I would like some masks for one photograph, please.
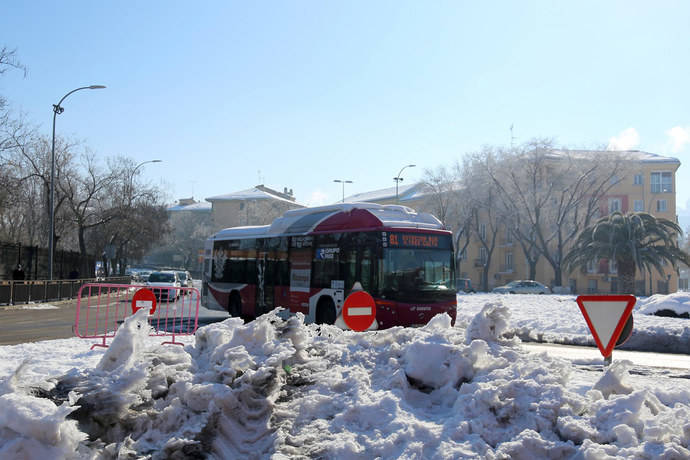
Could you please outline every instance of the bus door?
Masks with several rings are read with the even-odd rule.
[[[266,278],[268,282],[266,289],[270,291],[267,295],[266,300],[267,305],[272,309],[276,307],[284,307],[289,308],[290,304],[290,297],[289,293],[290,281],[289,271],[287,237],[275,237],[267,240],[267,248],[268,256],[266,270]]]
[[[377,291],[376,280],[376,253],[373,247],[365,242],[358,244],[349,245],[345,248],[341,263],[342,270],[341,275],[345,281],[345,287],[346,291],[351,290],[355,282],[360,282],[363,290],[373,295]]]
[[[265,251],[259,251],[257,261],[257,307],[256,316],[269,312],[274,308],[274,291],[273,286],[274,282],[272,270],[272,265],[269,261],[269,254]]]
[[[311,267],[313,252],[313,237],[310,236],[290,237],[289,266],[290,264],[290,312],[301,312],[308,316],[309,310],[309,301],[311,286]]]

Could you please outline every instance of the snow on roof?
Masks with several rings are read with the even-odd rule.
[[[293,201],[268,192],[257,187],[252,188],[223,195],[221,195],[205,198],[209,202],[220,201],[247,200],[276,200],[298,205],[303,206]]]
[[[210,238],[214,239],[262,237],[276,235],[304,235],[312,232],[327,231],[318,226],[330,218],[339,214],[348,213],[355,219],[353,212],[359,210],[367,211],[377,222],[374,228],[409,228],[439,230],[444,230],[443,224],[433,215],[426,213],[419,213],[408,207],[397,205],[381,205],[373,203],[339,203],[331,205],[309,208],[294,209],[286,211],[283,216],[276,219],[271,225],[248,227],[238,227],[221,230]],[[372,225],[370,221],[362,225]]]
[[[564,157],[568,155],[575,158],[591,158],[599,154],[619,154],[624,158],[633,161],[637,161],[643,163],[663,163],[680,164],[680,162],[677,158],[664,156],[657,154],[636,150],[565,150],[553,149],[548,155],[554,158]]]
[[[177,205],[167,208],[167,212],[191,211],[192,212],[203,212],[205,211],[210,212],[212,208],[212,203],[206,203],[200,202],[196,203],[187,205]]]

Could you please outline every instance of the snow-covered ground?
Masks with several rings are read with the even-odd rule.
[[[438,316],[425,327],[358,333],[304,324],[300,316],[282,320],[274,312],[245,325],[236,318],[204,327],[186,340],[187,346],[159,345],[161,339],[149,338],[143,310],[126,321],[108,349],[90,350],[90,341],[67,339],[0,347],[0,459],[31,458],[352,458],[571,458],[575,459],[624,458],[690,458],[690,379],[631,374],[631,363],[617,359],[606,369],[601,358],[573,365],[570,361],[528,351],[521,340],[540,340],[567,343],[593,343],[573,296],[510,296],[479,294],[459,296],[458,317],[454,328],[448,316]],[[687,309],[683,294],[640,299],[635,311],[635,330],[626,347],[667,352],[669,347],[688,348],[690,320],[644,315],[651,309]]]

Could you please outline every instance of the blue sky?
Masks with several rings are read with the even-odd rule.
[[[92,84],[106,84],[107,90],[77,92],[69,97],[57,122],[57,134],[82,140],[102,157],[123,154],[140,161],[159,158],[165,162],[143,166],[145,179],[168,188],[171,202],[182,197],[204,198],[249,188],[261,182],[274,189],[292,188],[299,203],[324,204],[339,200],[343,189],[333,179],[353,180],[345,187],[346,196],[395,185],[392,179],[405,164],[418,164],[404,172],[404,185],[422,178],[424,169],[447,165],[486,144],[509,145],[512,124],[516,143],[536,137],[553,137],[559,145],[572,148],[592,148],[611,144],[674,156],[683,163],[677,174],[678,208],[690,207],[690,97],[687,77],[690,73],[690,2],[613,1],[609,2],[408,2],[404,1],[196,2],[62,2],[5,0],[0,17],[0,45],[15,49],[29,73],[11,72],[0,78],[0,92],[49,136],[52,122],[51,106],[71,89]]]

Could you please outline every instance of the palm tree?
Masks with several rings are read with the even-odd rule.
[[[563,263],[568,270],[586,266],[590,262],[603,258],[616,261],[620,282],[619,292],[633,294],[636,270],[646,270],[650,272],[653,267],[663,276],[665,262],[670,262],[675,269],[678,261],[690,266],[690,256],[678,247],[677,238],[683,232],[676,223],[664,218],[658,218],[645,212],[625,213],[615,212],[608,216],[604,217],[582,231],[572,248],[564,258]]]

